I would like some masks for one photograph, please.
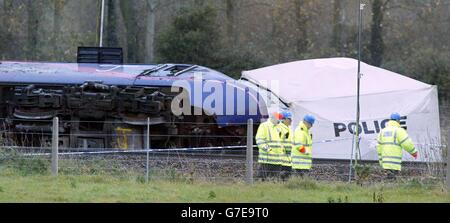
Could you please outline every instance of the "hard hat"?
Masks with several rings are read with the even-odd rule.
[[[400,121],[401,117],[399,113],[392,113],[390,117],[391,120]]]
[[[282,117],[280,118],[283,119],[292,119],[292,114],[291,112],[287,110],[284,110],[280,113]]]
[[[282,118],[282,117],[281,113],[277,112],[272,112],[270,118],[275,118],[273,119],[281,120]]]
[[[311,124],[311,127],[313,125],[315,121],[315,117],[311,115],[305,115],[304,120],[305,121]]]

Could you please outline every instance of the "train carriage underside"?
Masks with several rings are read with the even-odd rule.
[[[214,116],[209,116],[205,114],[198,116],[175,116],[172,112],[171,105],[175,95],[170,91],[170,87],[154,87],[110,86],[92,82],[87,82],[81,85],[41,85],[37,84],[19,85],[6,85],[0,86],[0,122],[3,134],[2,144],[7,146],[46,147],[51,144],[52,134],[52,121],[53,117],[59,117],[59,144],[61,149],[139,149],[146,148],[147,121],[150,117],[150,143],[152,148],[170,148],[241,145],[245,144],[246,125],[219,127]]]

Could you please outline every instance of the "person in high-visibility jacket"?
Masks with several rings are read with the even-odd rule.
[[[408,137],[407,131],[400,126],[400,122],[401,116],[397,113],[392,113],[390,119],[390,120],[384,129],[382,129],[377,138],[377,151],[380,165],[384,169],[388,179],[395,179],[398,174],[401,170],[402,156],[403,152],[401,151],[405,150],[409,153],[417,160],[418,153],[411,138]]]
[[[302,177],[309,172],[312,167],[312,136],[309,131],[314,124],[315,120],[314,116],[310,115],[306,115],[303,120],[297,127],[294,134],[294,144],[292,151],[291,150],[292,169],[295,174]]]
[[[258,148],[258,158],[259,168],[257,178],[264,180],[269,177],[276,177],[279,173],[281,168],[282,160],[281,158],[282,150],[280,142],[280,132],[278,126],[281,116],[278,112],[272,113],[267,121],[260,124],[257,131],[256,137],[255,137]]]
[[[281,142],[283,153],[281,168],[281,176],[280,176],[283,181],[289,178],[291,174],[292,163],[291,160],[291,152],[293,145],[293,140],[294,136],[293,132],[291,128],[292,120],[292,113],[289,111],[285,110],[280,113],[281,115],[281,123],[277,126],[280,128],[281,136]]]

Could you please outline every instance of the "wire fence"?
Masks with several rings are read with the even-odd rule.
[[[148,181],[157,180],[184,181],[242,182],[247,181],[247,168],[248,162],[245,154],[226,155],[222,153],[236,153],[236,150],[232,149],[216,153],[208,153],[192,154],[173,151],[161,152],[151,152],[147,163],[145,152],[135,153],[109,153],[93,154],[79,153],[59,154],[58,161],[58,173],[62,175],[108,175],[118,177],[126,177],[133,176],[144,182],[148,173]],[[47,153],[43,155],[16,153],[2,153],[0,161],[2,169],[12,169],[24,175],[45,174],[51,174],[51,156]],[[313,168],[307,176],[313,179],[323,181],[347,181],[349,165],[348,161],[328,160],[314,160]],[[399,178],[408,179],[412,178],[443,181],[446,173],[444,163],[404,163]],[[380,181],[385,177],[384,173],[377,162],[363,162],[358,172],[358,177],[353,180]],[[258,172],[259,165],[255,161],[252,170],[256,176]],[[281,174],[281,171],[272,171],[276,175]],[[255,175],[254,180],[259,180]],[[254,155],[253,160],[258,159]],[[276,178],[272,180],[280,180]]]
[[[258,149],[254,144],[252,123],[248,123],[247,133],[240,136],[220,135],[175,135],[182,138],[199,137],[217,140],[225,138],[233,138],[240,145],[207,146],[188,148],[156,148],[152,147],[151,137],[170,136],[166,134],[151,134],[150,120],[147,120],[147,132],[141,133],[130,133],[124,134],[129,138],[134,137],[144,139],[140,147],[126,148],[98,148],[85,146],[74,148],[61,147],[60,137],[70,137],[77,136],[77,134],[61,133],[58,125],[67,125],[54,119],[50,132],[43,132],[37,137],[46,137],[50,140],[46,144],[38,146],[24,146],[8,143],[0,149],[0,171],[15,171],[24,175],[44,174],[63,175],[109,175],[119,177],[132,177],[139,181],[146,182],[154,180],[187,181],[244,182],[251,183],[258,179],[259,164],[257,163]],[[409,179],[413,178],[436,181],[444,181],[447,171],[447,153],[448,149],[446,145],[438,143],[432,146],[441,153],[442,157],[434,162],[407,162],[403,164],[400,179]],[[323,160],[314,159],[313,164],[313,169],[306,175],[310,178],[323,181],[348,181],[350,164],[347,160]],[[386,177],[378,162],[365,161],[354,167],[357,173],[352,179],[358,181],[376,182],[381,181]],[[122,137],[123,134],[100,133],[90,135],[114,138]],[[284,170],[273,170],[268,172],[275,176],[272,180],[279,180]],[[325,140],[318,143],[326,143],[333,142],[333,140]],[[7,141],[5,137],[1,140],[4,145]],[[13,133],[5,131],[6,135]]]

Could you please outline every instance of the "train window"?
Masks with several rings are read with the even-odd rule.
[[[196,65],[169,65],[165,64],[163,65],[159,65],[154,68],[146,70],[139,75],[140,76],[147,76],[145,75],[159,77],[176,76],[194,70],[194,68],[197,72],[199,67]],[[201,69],[199,71],[207,71],[209,70]]]
[[[189,68],[191,66],[187,65],[177,65],[170,67],[166,69],[165,70],[165,71],[169,71],[172,74],[174,74],[185,69]]]

